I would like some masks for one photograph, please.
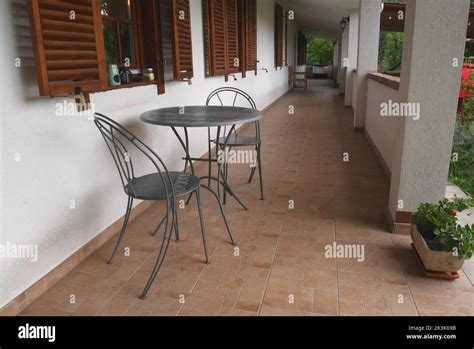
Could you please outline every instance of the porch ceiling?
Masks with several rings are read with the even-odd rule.
[[[287,0],[288,7],[295,11],[295,16],[301,30],[305,32],[307,35],[320,37],[336,41],[341,31],[339,22],[343,16],[348,16],[350,10],[359,8],[359,0]]]

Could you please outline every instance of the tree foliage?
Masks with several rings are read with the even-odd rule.
[[[307,64],[312,65],[332,65],[333,61],[334,48],[331,41],[316,38],[308,42],[307,49]]]
[[[400,32],[389,32],[383,31],[380,33],[379,50],[379,70],[384,71],[389,70],[396,66],[400,63],[402,58],[403,44],[404,33]]]

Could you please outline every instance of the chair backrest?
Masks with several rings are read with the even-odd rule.
[[[169,193],[173,193],[173,185],[167,169],[164,163],[158,155],[149,147],[128,130],[117,122],[102,114],[96,113],[94,117],[94,122],[103,137],[117,167],[124,190],[128,195],[130,191],[134,194],[133,180],[136,176],[132,157],[137,156],[141,156],[149,160],[154,166],[157,173],[159,173],[164,187]],[[129,153],[129,149],[134,150],[134,154]]]
[[[206,101],[206,106],[213,105],[230,106],[249,107],[254,110],[257,110],[256,104],[250,95],[243,91],[239,89],[232,87],[222,87],[217,89],[210,93]],[[255,126],[256,138],[260,139],[260,125],[259,121],[255,121]],[[234,125],[229,132],[233,131],[237,137],[237,132]],[[224,137],[228,136],[227,135],[227,129],[225,126],[224,131]]]
[[[246,107],[250,106],[250,108],[255,110],[257,109],[256,104],[249,94],[239,89],[232,87],[221,87],[211,92],[206,101],[206,105],[237,106]],[[243,105],[239,104],[242,103]]]

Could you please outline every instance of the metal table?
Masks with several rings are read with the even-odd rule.
[[[237,107],[215,106],[182,106],[180,107],[175,107],[152,110],[144,113],[140,116],[140,120],[146,123],[156,125],[170,127],[173,131],[185,152],[185,172],[189,163],[192,173],[195,174],[193,161],[205,161],[209,163],[209,175],[200,177],[200,180],[207,179],[208,183],[207,189],[211,191],[220,201],[220,187],[222,184],[224,193],[228,193],[246,210],[247,208],[231,189],[226,180],[222,172],[222,167],[219,161],[211,159],[210,131],[208,130],[209,140],[209,159],[203,159],[192,158],[189,153],[189,143],[188,128],[205,127],[209,130],[212,126],[217,128],[217,135],[216,139],[220,139],[222,131],[225,138],[224,150],[229,140],[237,125],[258,121],[262,118],[262,112],[247,108]],[[212,177],[211,172],[212,162],[216,162],[218,168],[217,177]],[[210,186],[211,181],[216,181],[217,185],[217,196]],[[184,141],[176,129],[184,128]],[[230,127],[228,134],[225,134],[227,127]]]

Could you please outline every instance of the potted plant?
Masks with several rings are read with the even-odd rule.
[[[474,226],[467,225],[463,226],[458,224],[457,212],[460,212],[472,206],[474,202],[472,199],[464,199],[455,197],[453,201],[446,199],[440,201],[436,204],[424,203],[420,205],[412,217],[413,224],[411,233],[414,246],[425,268],[430,271],[441,272],[456,272],[462,268],[464,261],[470,259],[474,252]]]

